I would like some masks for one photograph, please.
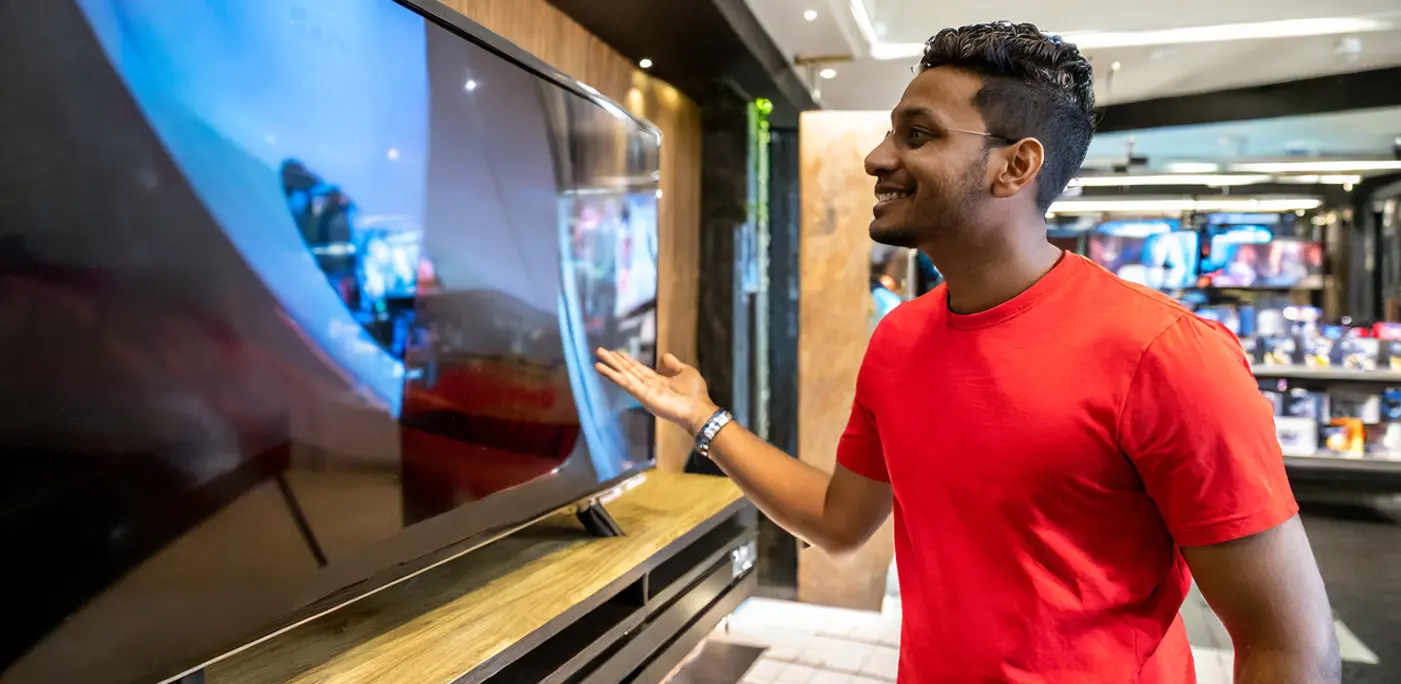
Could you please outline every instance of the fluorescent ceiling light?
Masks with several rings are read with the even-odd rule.
[[[1279,212],[1315,209],[1322,205],[1321,199],[1310,197],[1283,197],[1279,198],[1221,198],[1119,199],[1066,200],[1053,203],[1048,214],[1092,214],[1117,212],[1172,213],[1217,211],[1226,212]]]
[[[1256,184],[1268,182],[1273,178],[1269,175],[1259,174],[1165,174],[1157,175],[1088,176],[1079,178],[1074,181],[1083,187],[1109,187],[1190,185],[1194,186],[1219,187]]]
[[[1328,161],[1312,160],[1310,161],[1262,162],[1232,164],[1230,168],[1235,171],[1259,173],[1316,173],[1323,174],[1397,170],[1401,170],[1401,160],[1370,160]]]
[[[1363,176],[1357,175],[1335,174],[1333,175],[1288,175],[1275,177],[1277,181],[1282,183],[1297,184],[1345,185],[1354,185],[1361,182]]]
[[[1094,31],[1061,33],[1062,38],[1084,50],[1218,42],[1336,35],[1389,30],[1395,27],[1391,22],[1365,17],[1326,17],[1311,19],[1297,19],[1151,30],[1114,32]],[[885,42],[877,36],[864,0],[850,0],[851,13],[858,29],[869,46],[871,58],[878,60],[896,60],[916,58],[923,54],[924,43]]]
[[[1171,173],[1197,174],[1206,173],[1215,173],[1220,171],[1220,165],[1212,162],[1172,162],[1165,165],[1164,169]]]
[[[1393,27],[1389,22],[1363,17],[1331,17],[1314,19],[1298,19],[1139,31],[1113,32],[1079,32],[1062,34],[1063,39],[1076,45],[1082,50],[1204,43],[1335,35],[1387,30]]]

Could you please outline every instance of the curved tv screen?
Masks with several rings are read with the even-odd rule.
[[[390,0],[49,0],[8,4],[0,28],[0,265],[0,403],[0,584],[7,591],[0,633],[0,683],[161,683],[236,648],[610,486],[652,462],[652,420],[592,371],[593,347],[621,348],[651,362],[656,328],[659,135],[649,126],[465,22]]]

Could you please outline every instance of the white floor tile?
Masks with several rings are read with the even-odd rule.
[[[864,675],[855,675],[849,679],[850,684],[890,684],[894,679],[882,679],[871,677]]]
[[[859,672],[871,656],[875,649],[874,645],[851,640],[845,640],[819,636],[810,641],[798,661],[817,667],[851,673]]]
[[[828,670],[820,670],[807,684],[851,684],[851,676],[845,673],[841,673]]]
[[[1341,620],[1335,620],[1335,629],[1339,645],[1342,660],[1376,665],[1380,663],[1378,656],[1365,645]]]
[[[1198,684],[1232,684],[1233,678],[1232,669],[1233,657],[1229,651],[1213,648],[1200,648],[1194,647],[1192,650]]]
[[[789,664],[779,673],[778,677],[775,681],[775,684],[810,684],[820,671],[815,668],[800,664]]]
[[[894,681],[898,672],[899,653],[896,649],[881,646],[874,649],[873,653],[863,668],[861,674]]]
[[[746,673],[742,680],[742,684],[774,684],[782,670],[787,667],[786,663],[761,658]]]

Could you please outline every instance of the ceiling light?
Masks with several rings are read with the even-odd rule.
[[[1268,182],[1273,178],[1269,175],[1259,174],[1246,175],[1242,174],[1164,174],[1154,175],[1083,176],[1076,180],[1081,187],[1105,187],[1197,185],[1209,187],[1220,187],[1257,184]]]
[[[1063,34],[1062,38],[1083,50],[1235,41],[1333,35],[1385,30],[1393,28],[1389,22],[1363,17],[1333,17],[1313,19],[1299,19],[1177,28],[1158,30],[1119,32],[1088,32]]]
[[[1220,164],[1209,162],[1172,162],[1165,165],[1164,169],[1171,173],[1193,174],[1214,173],[1220,171]]]
[[[1323,175],[1313,174],[1309,175],[1284,175],[1276,178],[1277,182],[1292,184],[1348,185],[1355,184],[1362,181],[1362,176],[1358,175],[1339,174]]]
[[[805,11],[803,15],[805,20],[810,21],[810,22],[816,20],[818,13],[814,10],[810,9]]]
[[[478,84],[474,79],[468,79],[464,85],[464,89],[469,92],[473,91],[477,88]]]
[[[643,69],[650,69],[653,65],[653,61],[649,58],[644,58],[639,61],[639,67]]]
[[[1391,30],[1396,27],[1391,22],[1365,17],[1327,17],[1310,19],[1298,19],[1177,28],[1158,30],[1115,32],[1086,31],[1059,34],[1065,41],[1076,44],[1081,51],[1114,48],[1156,46],[1248,40],[1324,36]],[[879,60],[904,60],[922,56],[924,43],[889,43],[881,41],[875,30],[863,0],[850,0],[851,13],[858,29],[869,46],[871,58]]]
[[[1322,174],[1401,170],[1401,161],[1395,160],[1336,160],[1328,161],[1312,160],[1310,161],[1262,162],[1232,164],[1230,168],[1236,171],[1266,173],[1318,173]]]
[[[825,68],[820,71],[819,74],[823,79],[832,79],[836,77],[837,73],[835,69],[829,68]]]
[[[1116,72],[1120,70],[1122,65],[1120,61],[1114,61],[1110,66],[1111,71]]]
[[[1183,198],[1155,199],[1105,199],[1056,201],[1048,211],[1058,214],[1093,214],[1117,212],[1172,213],[1218,211],[1223,212],[1279,212],[1317,209],[1323,201],[1312,197],[1237,198]]]

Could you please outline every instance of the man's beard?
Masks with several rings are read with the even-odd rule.
[[[906,222],[900,225],[877,228],[873,222],[870,231],[870,238],[877,243],[894,247],[919,248],[921,244],[945,235],[959,231],[968,225],[976,205],[982,193],[981,185],[988,160],[986,154],[969,172],[961,175],[960,185],[947,201],[926,210],[920,207],[912,207],[906,216]]]

